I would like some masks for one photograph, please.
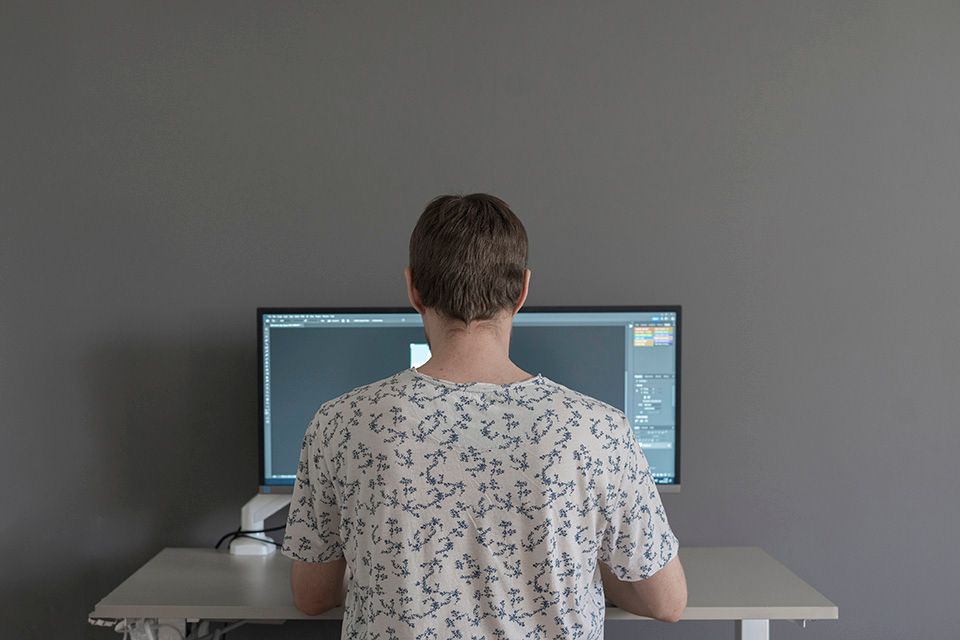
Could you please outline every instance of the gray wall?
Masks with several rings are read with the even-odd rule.
[[[85,627],[85,614],[121,579],[165,545],[207,545],[235,524],[240,506],[256,489],[256,305],[402,305],[406,238],[425,201],[442,192],[485,190],[504,196],[525,222],[531,238],[532,304],[682,303],[686,308],[684,491],[664,500],[676,532],[686,545],[760,545],[840,605],[841,620],[806,629],[776,622],[777,639],[947,637],[955,634],[960,434],[956,406],[960,382],[960,80],[960,7],[956,3],[752,1],[719,3],[252,3],[4,2],[0,7],[2,170],[0,174],[0,470],[0,620],[19,637],[114,637]],[[731,624],[647,625],[648,637],[732,637]],[[272,630],[268,637],[335,637],[335,628],[300,624]],[[611,622],[608,638],[634,637],[630,627]]]

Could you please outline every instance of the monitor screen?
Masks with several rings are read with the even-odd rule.
[[[599,307],[524,308],[514,319],[509,357],[522,369],[535,373],[614,406],[625,412],[643,449],[657,484],[679,486],[680,368],[680,307],[674,306],[657,307]],[[399,308],[333,309],[258,308],[258,336],[261,360],[261,485],[274,487],[293,486],[304,431],[321,404],[361,385],[385,378],[407,368],[421,366],[430,356],[421,318],[414,310]]]

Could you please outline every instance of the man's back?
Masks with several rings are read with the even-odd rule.
[[[604,562],[620,580],[639,581],[661,569],[678,550],[641,450],[622,412],[541,376],[513,384],[456,383],[430,377],[411,368],[350,392],[323,405],[307,430],[283,550],[288,556],[314,564],[345,557],[352,574],[344,608],[343,638],[464,638],[602,638],[605,600],[596,561]]]

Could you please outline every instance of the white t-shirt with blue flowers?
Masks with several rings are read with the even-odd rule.
[[[515,384],[456,383],[427,376],[412,368],[351,391],[322,405],[306,430],[282,552],[292,558],[317,563],[346,557],[351,575],[344,610],[342,638],[363,640],[602,639],[605,605],[597,560],[606,564],[620,579],[634,581],[650,577],[676,555],[679,544],[669,525],[646,460],[623,412],[539,375]]]

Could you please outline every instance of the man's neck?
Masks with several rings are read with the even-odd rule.
[[[510,324],[505,325],[472,327],[468,329],[449,330],[445,327],[431,327],[430,336],[431,358],[418,371],[428,376],[459,383],[484,382],[499,384],[519,382],[531,378],[531,374],[516,366],[509,357]]]

